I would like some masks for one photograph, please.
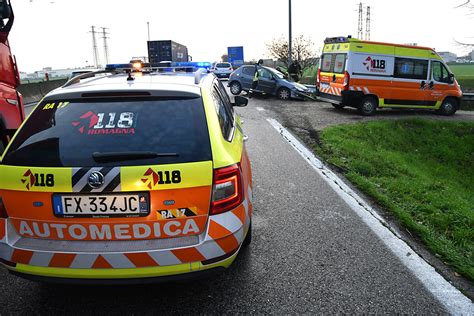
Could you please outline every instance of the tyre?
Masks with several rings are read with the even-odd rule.
[[[242,244],[242,247],[246,247],[250,245],[252,237],[252,222],[250,222],[249,228],[246,236]]]
[[[277,97],[281,100],[289,100],[291,96],[291,91],[287,88],[281,87],[277,92]]]
[[[358,108],[359,113],[365,116],[369,116],[373,115],[376,111],[378,105],[377,100],[376,98],[370,96],[366,96],[368,97],[363,98]]]
[[[332,106],[337,109],[341,109],[345,107],[345,105],[341,104],[332,103]]]
[[[456,112],[458,108],[458,101],[452,98],[446,98],[443,102],[439,109],[437,111],[438,114],[446,116],[450,116],[454,114]]]
[[[234,95],[239,95],[241,93],[242,89],[242,87],[240,83],[236,81],[232,81],[234,82],[231,82],[229,86],[230,86],[230,92]]]

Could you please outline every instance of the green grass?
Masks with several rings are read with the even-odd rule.
[[[448,66],[453,72],[457,77],[474,77],[474,64],[449,64]]]
[[[330,163],[343,169],[347,178],[361,190],[376,201],[382,207],[395,215],[395,218],[413,234],[421,239],[433,253],[460,273],[474,281],[474,122],[448,122],[414,119],[409,120],[379,121],[331,127],[323,130],[320,136],[321,144],[315,151]]]

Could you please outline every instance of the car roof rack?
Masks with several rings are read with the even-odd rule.
[[[68,81],[61,87],[67,87],[78,83],[82,80],[80,79],[85,79],[94,77],[99,74],[115,74],[119,73],[117,70],[113,69],[104,69],[106,70],[101,70],[89,72],[87,73],[81,74],[72,78]]]

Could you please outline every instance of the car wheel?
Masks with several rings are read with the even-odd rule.
[[[289,89],[285,88],[280,88],[277,92],[277,97],[282,100],[289,100],[291,96],[291,93]]]
[[[242,244],[242,247],[246,247],[250,245],[252,237],[252,222],[250,222],[249,228],[246,236]]]
[[[332,103],[332,106],[337,109],[341,109],[345,107],[345,105],[341,104]]]
[[[458,108],[458,103],[455,99],[451,98],[446,98],[443,102],[439,109],[438,108],[437,113],[442,115],[449,116],[453,115],[457,110]]]
[[[376,98],[370,96],[366,96],[368,97],[363,98],[358,108],[359,113],[365,116],[369,116],[373,115],[376,111],[377,107],[377,102]]]
[[[242,87],[240,83],[236,81],[233,81],[230,85],[230,92],[234,95],[239,95],[241,93],[242,89]]]

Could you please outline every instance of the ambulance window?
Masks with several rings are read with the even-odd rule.
[[[424,60],[405,58],[395,58],[395,69],[394,76],[395,78],[416,79],[422,80],[427,79],[428,69],[428,61]]]
[[[326,72],[330,72],[331,68],[332,57],[335,55],[331,54],[325,54],[322,56],[322,60],[321,71]]]
[[[345,69],[345,66],[346,54],[337,54],[335,59],[334,68],[334,73],[343,73]]]
[[[450,82],[449,73],[445,66],[440,62],[436,61],[432,61],[432,77],[435,81],[448,83]]]

